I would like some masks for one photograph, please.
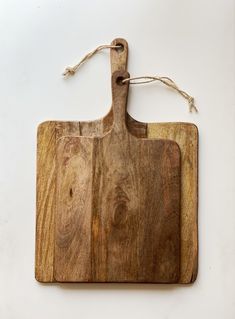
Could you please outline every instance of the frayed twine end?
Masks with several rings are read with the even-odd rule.
[[[71,76],[75,74],[76,72],[76,70],[72,67],[66,67],[65,71],[61,74],[64,76]]]

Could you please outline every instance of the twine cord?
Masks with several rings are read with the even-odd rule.
[[[186,92],[180,89],[179,88],[173,80],[168,77],[162,76],[164,77],[156,76],[142,76],[138,77],[132,77],[123,79],[122,82],[123,83],[129,82],[131,84],[141,84],[150,83],[156,81],[158,81],[171,88],[175,90],[176,91],[188,101],[189,107],[189,111],[192,112],[193,110],[198,113],[198,110],[195,105],[194,98],[191,96]],[[100,45],[94,50],[90,52],[82,58],[82,60],[78,63],[72,67],[66,67],[65,71],[63,72],[63,76],[69,76],[74,75],[81,65],[96,54],[98,52],[104,49],[118,49],[122,48],[122,45]]]
[[[175,90],[188,101],[189,107],[189,111],[191,112],[194,110],[197,114],[198,110],[197,107],[195,105],[194,98],[191,96],[186,92],[178,88],[178,87],[174,81],[168,77],[150,76],[142,76],[138,77],[134,77],[123,79],[122,82],[123,83],[129,82],[131,84],[141,84],[150,83],[156,81],[158,81],[171,88]]]
[[[123,47],[120,45],[100,45],[94,50],[90,52],[82,58],[82,60],[78,63],[72,67],[66,67],[65,71],[63,72],[63,76],[69,76],[74,75],[80,66],[89,59],[93,56],[99,51],[103,50],[104,49],[118,49]]]

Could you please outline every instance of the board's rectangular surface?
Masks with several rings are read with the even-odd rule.
[[[55,251],[55,280],[65,282],[133,282],[172,283],[178,281],[180,273],[180,152],[175,142],[164,140],[139,139],[126,132],[114,130],[101,138],[71,137],[63,137],[58,141],[57,154],[56,214]]]
[[[110,120],[105,120],[106,125],[99,124],[95,121],[89,123],[85,122],[46,122],[39,125],[38,134],[37,179],[37,215],[36,254],[36,277],[39,281],[46,282],[54,282],[54,277],[53,273],[54,269],[53,263],[54,257],[54,225],[55,203],[55,157],[56,141],[62,136],[76,136],[83,134],[90,136],[94,136],[94,134],[102,135],[104,130],[108,131],[112,123],[112,116],[109,114]],[[186,123],[137,123],[134,130],[132,125],[133,119],[130,120],[128,115],[128,128],[133,135],[140,133],[139,137],[159,138],[175,140],[180,147],[181,151],[181,247],[181,258],[180,283],[189,283],[194,281],[197,275],[198,253],[197,212],[197,196],[198,191],[197,186],[198,174],[197,170],[198,152],[198,130],[194,124]]]

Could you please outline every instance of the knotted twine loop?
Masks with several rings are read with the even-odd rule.
[[[134,77],[123,79],[122,82],[123,83],[129,82],[131,84],[141,84],[148,83],[156,81],[159,81],[165,85],[175,90],[187,100],[189,105],[189,111],[192,112],[193,110],[198,113],[198,109],[196,107],[194,102],[194,98],[191,96],[186,92],[178,88],[178,87],[174,81],[168,77],[162,76],[164,77],[156,76],[142,76],[138,77]],[[123,47],[120,45],[101,45],[97,47],[97,48],[86,55],[84,57],[79,63],[72,67],[66,67],[65,71],[63,72],[63,76],[70,76],[74,75],[81,65],[93,56],[99,51],[103,50],[104,49],[118,49]]]
[[[159,81],[169,87],[175,90],[187,100],[189,105],[189,111],[190,113],[194,110],[197,114],[198,110],[195,105],[194,100],[195,99],[186,92],[178,88],[178,87],[174,81],[168,77],[152,76],[141,76],[139,77],[134,77],[123,79],[122,82],[123,83],[129,82],[131,84],[143,84],[152,82],[157,81]]]
[[[101,45],[97,47],[97,48],[86,55],[84,57],[79,63],[72,67],[66,67],[65,71],[63,72],[63,76],[70,76],[75,74],[78,69],[82,64],[93,56],[99,51],[103,50],[104,49],[119,49],[123,47],[120,45]]]

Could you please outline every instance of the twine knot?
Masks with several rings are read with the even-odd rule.
[[[195,101],[193,97],[189,97],[188,101],[189,105],[189,110],[191,114],[193,110],[197,113],[198,111],[197,107],[195,105]]]

